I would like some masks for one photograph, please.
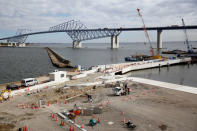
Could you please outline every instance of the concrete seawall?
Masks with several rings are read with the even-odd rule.
[[[53,65],[59,68],[72,68],[72,63],[70,61],[63,58],[51,49],[47,47],[46,48],[46,49],[50,58]]]

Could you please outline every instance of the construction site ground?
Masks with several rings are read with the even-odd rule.
[[[137,126],[135,130],[138,131],[155,131],[159,130],[176,131],[196,131],[197,127],[197,95],[154,86],[128,81],[128,85],[131,89],[131,94],[126,96],[114,96],[112,89],[113,85],[99,85],[94,89],[91,87],[77,87],[54,89],[45,89],[37,93],[29,95],[25,94],[13,98],[0,104],[0,131],[14,131],[27,125],[29,131],[69,131],[70,126],[67,122],[64,127],[60,126],[61,119],[59,116],[56,122],[56,113],[73,109],[75,104],[79,107],[84,108],[90,108],[93,106],[102,106],[103,110],[103,113],[89,116],[77,116],[75,120],[76,124],[83,125],[86,130],[101,131],[124,131],[130,130],[123,123],[125,119],[126,123],[129,120]],[[92,127],[88,125],[90,118],[100,119],[100,123]],[[41,107],[38,109],[31,109],[35,106],[41,98],[45,101],[45,106]],[[87,92],[93,96],[93,102],[88,102],[85,93]],[[64,100],[80,94],[83,94],[78,97],[66,101]],[[51,118],[51,113],[55,113],[55,118]],[[75,127],[75,131],[81,130]],[[73,125],[71,125],[72,129]]]

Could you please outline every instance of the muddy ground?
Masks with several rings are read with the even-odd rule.
[[[60,89],[46,89],[41,92],[33,94],[27,96],[26,94],[20,96],[16,96],[8,101],[0,103],[0,131],[15,131],[22,127],[27,126],[30,131],[69,131],[70,126],[67,122],[62,128],[60,125],[61,117],[57,121],[51,117],[51,113],[54,113],[56,118],[56,113],[61,111],[73,109],[74,104],[83,108],[89,108],[93,106],[102,106],[103,110],[103,114],[96,114],[89,116],[76,116],[76,123],[80,125],[83,124],[85,129],[98,131],[125,131],[130,130],[123,124],[123,120],[127,121],[130,120],[136,125],[136,131],[158,131],[162,130],[171,131],[196,131],[197,127],[197,95],[192,94],[148,85],[133,82],[129,82],[128,87],[131,87],[131,94],[126,96],[114,96],[111,87],[102,85],[95,88],[97,89],[92,89],[92,87],[76,87]],[[101,122],[93,127],[88,126],[89,121],[91,118],[100,119]],[[38,109],[32,109],[32,107],[36,107],[39,99],[43,99],[46,105]],[[93,103],[87,101],[87,97],[83,94],[90,90],[88,93],[93,95]],[[74,99],[65,101],[65,99],[81,93],[82,95]],[[75,131],[80,129],[75,128]]]

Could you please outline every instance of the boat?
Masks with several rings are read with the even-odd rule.
[[[177,50],[173,50],[169,51],[171,50],[167,51],[162,51],[162,54],[186,54],[188,52],[180,50],[176,49]]]
[[[152,58],[150,56],[144,55],[137,55],[135,56],[129,56],[125,57],[125,61],[135,62],[140,61],[144,61],[149,60]]]

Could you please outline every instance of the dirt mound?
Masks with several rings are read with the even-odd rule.
[[[15,127],[15,125],[13,124],[0,124],[0,131],[12,131]]]

